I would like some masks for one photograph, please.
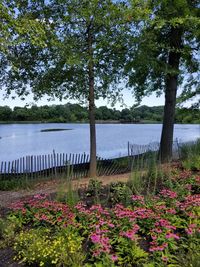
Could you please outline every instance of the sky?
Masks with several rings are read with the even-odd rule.
[[[49,101],[44,97],[40,100],[36,102],[34,101],[32,96],[27,96],[25,100],[21,100],[18,96],[14,99],[10,98],[6,99],[4,99],[3,95],[3,91],[0,91],[0,106],[4,106],[6,105],[12,108],[16,107],[14,106],[19,106],[23,107],[26,105],[30,105],[35,104],[38,106],[46,105],[61,104],[65,104],[69,102],[72,103],[78,103],[77,101],[65,100],[61,102],[58,100],[53,101]],[[121,103],[116,103],[115,108],[120,110],[126,107],[130,107],[134,105],[136,102],[130,91],[127,90],[129,89],[125,89],[124,88],[123,93],[124,106],[121,106]],[[152,95],[144,98],[141,104],[141,105],[154,106],[164,105],[164,96],[158,97],[157,98],[155,94]],[[107,100],[99,99],[101,100],[96,101],[96,105],[97,107],[102,106],[106,106],[111,107]]]

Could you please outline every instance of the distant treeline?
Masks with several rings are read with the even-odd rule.
[[[78,104],[71,104],[69,103],[64,105],[54,105],[48,106],[48,105],[37,107],[39,106],[34,105],[31,107],[16,107],[12,110],[9,106],[0,106],[0,121],[5,122],[29,121],[44,122],[88,122],[88,111],[87,107],[83,107]],[[96,109],[96,121],[115,121],[125,123],[154,122],[162,122],[163,116],[163,106],[150,107],[143,105],[144,106],[137,107],[125,108],[120,111],[119,110],[107,108],[106,106],[102,106]],[[183,109],[177,109],[176,114],[176,123],[200,123],[200,111],[197,109],[181,108]]]

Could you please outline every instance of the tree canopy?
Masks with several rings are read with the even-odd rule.
[[[179,99],[186,100],[193,97],[197,97],[200,93],[199,85],[200,81],[199,71],[200,65],[199,55],[200,41],[200,14],[199,1],[185,0],[152,0],[147,2],[152,11],[148,20],[145,20],[136,41],[134,42],[133,49],[129,51],[129,55],[125,67],[125,72],[128,76],[128,86],[134,87],[134,92],[139,101],[144,96],[154,92],[158,94],[165,93],[165,103],[162,134],[160,145],[160,157],[163,162],[171,159],[172,155],[173,132],[174,126],[176,101],[177,99],[177,91],[181,86],[182,92]]]
[[[149,2],[152,12],[149,19],[144,21],[144,25],[141,29],[140,33],[137,37],[137,42],[134,42],[135,46],[132,50],[129,50],[129,59],[127,62],[125,70],[129,78],[128,85],[134,88],[134,92],[140,100],[144,94],[145,95],[155,91],[159,94],[165,92],[165,87],[166,75],[175,74],[179,74],[178,84],[182,89],[182,96],[187,94],[189,96],[185,100],[189,97],[196,96],[199,92],[200,77],[199,74],[200,62],[199,58],[200,40],[200,12],[199,1],[183,0],[154,0]],[[181,58],[178,70],[174,67],[170,65],[169,58],[169,52],[175,52],[179,53]],[[180,33],[180,44],[178,44],[176,39],[179,31]]]

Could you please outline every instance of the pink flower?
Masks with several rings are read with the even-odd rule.
[[[99,256],[101,252],[99,250],[95,250],[94,252],[93,250],[93,255],[94,257],[98,257]]]
[[[156,251],[162,251],[169,245],[166,243],[161,244],[163,245],[158,246],[154,246],[149,249],[149,251],[153,252]]]
[[[112,261],[114,262],[118,260],[118,256],[116,255],[112,255],[111,258]]]
[[[42,200],[47,198],[47,194],[43,194],[45,193],[41,194],[43,193],[34,195],[34,199]]]
[[[57,220],[57,222],[62,222],[63,218],[62,220],[62,217],[58,217]]]
[[[185,229],[185,230],[188,235],[192,235],[193,233],[193,229],[192,228],[189,228]]]
[[[171,209],[167,209],[166,212],[167,213],[172,214],[176,214],[176,210],[173,208],[169,208]]]
[[[116,226],[112,223],[108,223],[108,225],[110,228],[114,228]]]
[[[192,185],[190,184],[186,184],[185,187],[187,190],[191,191],[192,187]]]
[[[169,261],[167,260],[169,259],[165,256],[162,256],[162,260],[165,262]]]
[[[192,235],[195,231],[197,227],[197,225],[195,224],[191,224],[188,226],[189,227],[185,229],[185,230],[188,235]]]
[[[197,195],[190,195],[186,197],[185,198],[184,202],[180,203],[179,207],[180,207],[181,210],[187,210],[189,208],[197,206],[200,206],[200,194],[195,194]]]
[[[196,176],[195,179],[196,183],[200,185],[200,176]]]
[[[137,201],[141,203],[142,204],[144,204],[144,197],[139,195],[132,195],[131,198],[133,201]]]
[[[161,197],[173,199],[177,197],[177,193],[173,191],[166,189],[162,189],[164,190],[161,190],[159,194],[160,194]]]
[[[100,241],[100,235],[97,234],[93,234],[90,236],[93,243],[99,243]]]
[[[166,233],[166,238],[169,239],[170,238],[179,239],[181,238],[177,235],[173,233],[168,233],[167,235]]]
[[[137,239],[136,233],[136,231],[137,233],[140,228],[136,223],[131,230],[128,230],[124,232],[121,232],[120,235],[128,238],[134,241],[135,240]]]

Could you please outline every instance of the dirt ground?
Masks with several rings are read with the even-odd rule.
[[[65,186],[65,184],[59,180],[53,179],[55,180],[41,182],[36,184],[33,189],[25,190],[21,190],[13,191],[15,190],[9,191],[0,191],[0,209],[7,208],[13,203],[25,197],[26,197],[42,193],[49,194],[55,193],[59,190],[60,186]],[[116,175],[110,176],[104,176],[98,177],[98,180],[102,181],[103,185],[105,185],[115,181],[122,181],[126,182],[130,176],[130,172],[125,174]],[[79,180],[73,180],[72,183],[73,188],[83,188],[87,186],[89,182],[90,178],[82,178]]]

